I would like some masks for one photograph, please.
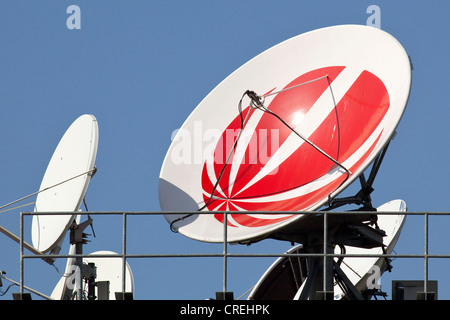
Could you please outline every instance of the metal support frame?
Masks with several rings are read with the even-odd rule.
[[[229,297],[227,285],[227,260],[231,258],[242,257],[270,257],[274,258],[283,257],[294,257],[298,258],[313,257],[323,259],[331,257],[341,258],[348,257],[365,257],[394,258],[398,259],[403,258],[424,259],[424,291],[426,295],[429,289],[427,285],[429,276],[428,263],[429,259],[450,259],[450,255],[442,254],[429,254],[428,249],[428,224],[429,216],[450,216],[450,212],[406,212],[401,214],[408,215],[424,215],[424,254],[396,254],[392,253],[372,254],[322,253],[285,253],[241,254],[229,253],[227,249],[227,235],[224,227],[224,249],[222,253],[209,253],[197,254],[193,253],[175,254],[127,254],[127,248],[126,235],[127,231],[126,216],[133,215],[160,215],[167,214],[167,212],[89,212],[90,215],[122,215],[124,224],[123,229],[123,250],[122,254],[110,254],[94,255],[90,254],[89,257],[104,258],[118,257],[123,259],[123,263],[124,267],[127,259],[148,258],[186,258],[199,257],[223,258],[223,276],[224,278],[223,295]],[[51,298],[25,285],[24,271],[25,267],[24,263],[26,259],[42,259],[42,255],[30,254],[24,254],[25,243],[24,238],[23,221],[25,217],[37,214],[43,215],[54,214],[54,212],[44,213],[20,212],[20,233],[19,240],[20,262],[20,281],[15,283],[20,287],[21,294],[26,290],[41,296],[46,299]],[[46,258],[50,259],[63,258],[74,258],[88,256],[83,254],[47,254]],[[355,215],[355,212],[321,211],[320,214],[331,218],[337,215]],[[266,214],[303,214],[317,216],[318,212],[296,212],[274,211]],[[392,214],[398,215],[398,212],[381,212],[377,214],[387,215]],[[172,214],[178,214],[183,215],[191,212],[169,212]],[[2,275],[2,279],[13,282],[15,280],[9,279]],[[207,214],[207,212],[198,212],[196,211],[191,214]],[[358,214],[373,214],[373,212],[358,212]],[[325,236],[328,237],[327,228],[324,228]],[[262,214],[262,212],[246,212],[254,214]],[[123,277],[123,288],[125,288],[125,277]],[[324,223],[329,223],[329,219],[324,219]],[[69,212],[57,214],[75,214]],[[75,212],[78,214],[87,214],[82,212]],[[225,214],[228,212],[220,212]]]
[[[74,278],[79,282],[76,284],[76,296],[77,300],[83,300],[83,275],[82,277],[83,271],[83,245],[87,243],[86,236],[84,231],[86,227],[92,224],[92,220],[89,215],[87,220],[79,224],[78,225],[74,220],[70,228],[70,244],[75,245],[75,253],[77,256],[75,260],[76,270],[75,272],[79,272],[79,276]]]
[[[345,274],[341,269],[338,263],[337,263],[333,261],[333,268],[334,275],[338,283],[342,286],[343,290],[346,294],[347,297],[351,300],[365,300],[364,296],[358,291]]]
[[[304,249],[310,253],[323,253],[323,258],[308,257],[308,276],[302,292],[300,296],[300,300],[330,299],[334,299],[334,279],[342,284],[345,293],[352,299],[362,299],[362,296],[341,270],[338,263],[334,262],[333,255],[336,245],[342,248],[349,244],[357,247],[368,248],[379,247],[383,246],[382,236],[386,234],[380,230],[374,229],[366,225],[360,223],[364,220],[358,221],[347,221],[343,218],[339,223],[328,226],[327,213],[323,218],[324,222],[323,231],[323,235],[318,232],[307,232],[304,237],[306,241],[302,243]],[[322,290],[319,289],[322,285]]]
[[[370,194],[374,191],[373,184],[382,162],[389,146],[388,142],[381,152],[376,158],[373,163],[369,176],[367,180],[366,180],[363,172],[359,177],[361,187],[360,191],[356,195],[349,197],[337,198],[329,201],[329,206],[322,211],[329,211],[348,204],[352,204],[363,205],[359,210],[364,211],[375,211],[372,205],[371,198]]]

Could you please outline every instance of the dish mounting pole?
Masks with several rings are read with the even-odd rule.
[[[299,298],[301,300],[334,300],[334,281],[336,280],[344,290],[347,298],[354,300],[364,300],[365,298],[355,287],[340,268],[341,258],[336,262],[333,257],[335,246],[342,248],[347,245],[364,248],[371,248],[383,246],[383,237],[387,234],[382,230],[373,228],[367,225],[367,221],[371,221],[365,215],[361,215],[360,221],[346,222],[344,217],[337,217],[337,219],[332,219],[330,225],[325,218],[323,233],[319,230],[307,232],[306,234],[300,235],[303,239],[301,242],[306,253],[312,254],[312,256],[307,257],[308,275],[305,283]]]
[[[77,224],[74,220],[70,228],[70,244],[75,246],[75,253],[77,256],[75,259],[76,272],[80,273],[75,277],[75,291],[77,300],[82,300],[83,298],[83,259],[81,256],[83,253],[83,245],[89,241],[86,238],[87,234],[84,233],[84,231],[90,224],[92,227],[92,219],[89,215],[87,220],[79,224]]]

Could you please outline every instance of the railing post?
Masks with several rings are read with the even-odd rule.
[[[327,284],[328,286],[327,280],[328,276],[327,271],[327,254],[328,250],[327,246],[328,246],[327,240],[328,236],[328,217],[327,212],[324,212],[323,239],[323,255],[324,253],[323,260],[323,289],[324,295],[327,291]]]
[[[21,211],[20,216],[20,294],[22,294],[24,293],[23,288],[24,290],[24,267],[23,248],[24,239],[23,224],[23,215]]]
[[[224,228],[224,234],[223,255],[223,291],[224,299],[227,291],[227,212],[225,212],[224,215],[224,224],[223,222]]]
[[[126,240],[127,220],[127,216],[125,212],[123,212],[123,229],[122,258],[122,291],[123,295],[125,295],[126,289],[126,278],[125,280],[126,274],[126,258],[125,260],[126,252]]]
[[[425,213],[424,216],[425,219],[424,224],[424,289],[425,297],[427,297],[428,287],[428,213]]]

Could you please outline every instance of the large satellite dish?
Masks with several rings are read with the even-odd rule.
[[[223,242],[223,215],[220,211],[237,211],[227,216],[229,242],[239,242],[261,237],[301,219],[304,215],[273,214],[269,215],[245,214],[245,211],[314,211],[328,203],[364,172],[390,141],[401,118],[408,100],[411,82],[411,67],[409,58],[403,47],[393,36],[377,28],[359,25],[344,25],[320,29],[302,34],[281,43],[260,54],[239,68],[224,80],[197,106],[178,131],[167,153],[160,173],[159,196],[161,209],[168,212],[165,216],[172,228],[193,239],[209,242]],[[173,212],[197,210],[209,211],[213,214],[195,214],[187,216]]]
[[[286,300],[299,299],[303,289],[308,273],[307,259],[302,257],[280,257],[268,268],[253,288],[248,298],[250,300]],[[402,200],[393,200],[384,204],[377,208],[377,212],[399,212],[399,214],[379,214],[377,223],[379,228],[385,231],[386,235],[383,239],[384,249],[381,247],[372,248],[368,249],[350,246],[345,246],[345,253],[350,254],[376,254],[391,253],[399,237],[405,221],[406,203]],[[362,292],[368,288],[368,278],[372,275],[375,270],[371,271],[376,265],[380,271],[380,276],[387,268],[386,259],[377,257],[345,257],[340,265],[341,269],[359,292]],[[334,288],[334,299],[340,299],[345,297],[345,293],[336,281]],[[299,254],[304,253],[302,243],[285,252],[288,254]],[[336,247],[335,253],[341,253],[340,248]]]
[[[98,125],[95,116],[85,114],[76,119],[67,130],[61,139],[55,150],[44,175],[35,204],[34,212],[74,212],[78,211],[87,190],[94,168],[98,143]],[[33,215],[32,226],[32,243],[35,248],[44,253],[53,250],[62,239],[73,221],[76,215],[63,215]]]

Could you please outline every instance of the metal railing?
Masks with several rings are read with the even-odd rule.
[[[223,293],[227,293],[228,270],[227,263],[229,258],[242,257],[252,258],[271,257],[275,258],[284,257],[323,257],[324,269],[324,274],[326,269],[327,258],[332,257],[342,257],[365,258],[369,257],[386,258],[419,258],[424,260],[424,292],[428,293],[428,260],[432,258],[450,258],[450,255],[444,254],[430,254],[428,250],[429,227],[428,222],[429,216],[450,216],[450,212],[368,212],[358,211],[357,214],[398,215],[424,215],[424,254],[397,254],[393,253],[373,254],[368,254],[326,253],[325,247],[328,235],[328,216],[337,214],[342,215],[354,215],[355,211],[326,211],[304,212],[279,211],[265,212],[252,212],[248,211],[244,214],[297,214],[306,215],[311,214],[316,216],[319,213],[324,216],[323,228],[324,244],[324,253],[250,253],[241,254],[228,252],[227,217],[228,214],[239,214],[239,212],[229,212],[225,211],[215,212],[217,214],[224,214],[223,245],[223,251],[222,253],[150,254],[127,254],[127,216],[178,214],[182,215],[191,214],[210,214],[210,212],[203,212],[199,211],[189,212],[124,212],[120,211],[116,212],[111,211],[95,212],[90,211],[88,212],[58,212],[57,215],[122,215],[122,253],[112,254],[88,254],[92,258],[109,258],[113,257],[122,259],[122,291],[125,292],[126,268],[126,263],[127,259],[145,258],[188,258],[218,257],[223,259]],[[30,246],[24,242],[24,218],[33,215],[55,215],[55,212],[20,212],[20,293],[24,293],[24,289],[30,290],[24,285],[24,259],[83,258],[89,256],[85,254],[24,254],[24,249]],[[324,281],[323,287],[326,292],[326,282]]]

